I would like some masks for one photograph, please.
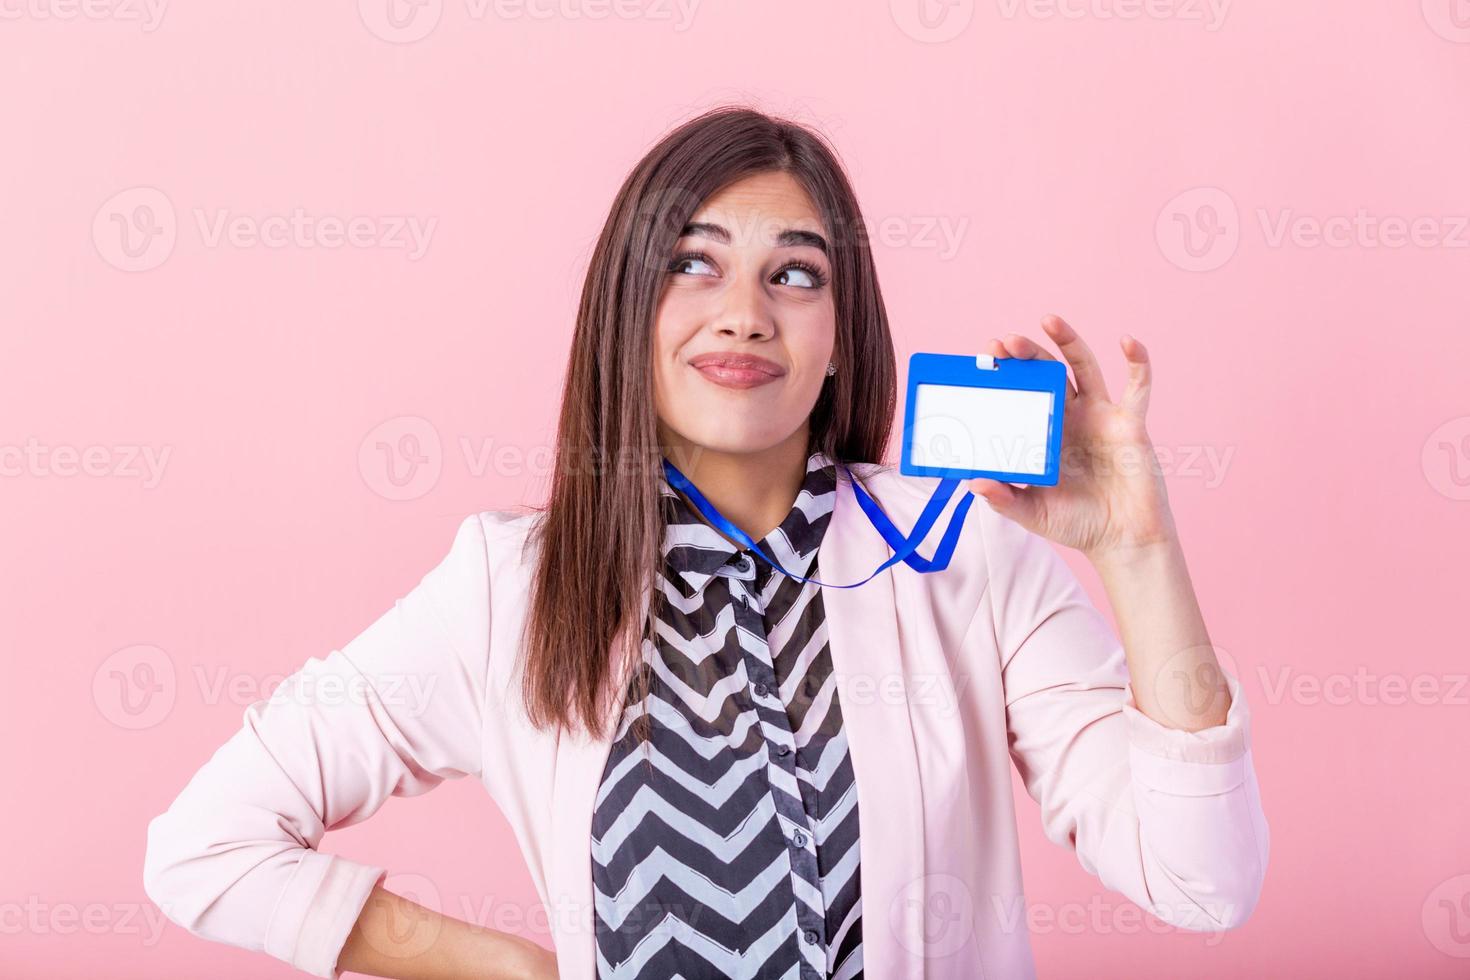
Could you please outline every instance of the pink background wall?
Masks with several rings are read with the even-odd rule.
[[[283,673],[351,638],[440,558],[465,513],[538,499],[579,280],[612,194],[631,163],[669,126],[718,101],[744,98],[824,127],[843,152],[871,223],[901,359],[914,349],[965,350],[1056,310],[1082,329],[1121,384],[1117,335],[1130,331],[1150,345],[1158,372],[1150,428],[1170,467],[1170,490],[1213,635],[1235,664],[1255,709],[1256,763],[1274,842],[1264,899],[1249,925],[1220,937],[1149,925],[1041,836],[1032,802],[1020,801],[1034,947],[1042,976],[1463,976],[1470,967],[1465,546],[1470,543],[1470,322],[1464,301],[1470,276],[1470,10],[1462,0],[1337,3],[1326,0],[968,0],[790,4],[759,0],[428,0],[390,15],[386,0],[317,4],[6,0],[0,7],[0,546],[0,743],[8,802],[0,811],[0,976],[295,976],[264,956],[207,944],[162,920],[141,889],[144,826]],[[452,913],[547,940],[515,842],[479,786],[462,780],[328,837],[328,848],[395,869],[390,883]]]

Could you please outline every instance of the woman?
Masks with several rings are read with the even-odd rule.
[[[833,153],[815,133],[745,108],[714,110],[669,134],[634,169],[616,199],[587,273],[568,370],[550,502],[540,513],[485,512],[465,519],[446,558],[386,614],[343,648],[309,662],[223,746],[149,828],[145,887],[171,918],[202,937],[262,950],[319,977],[350,970],[392,977],[1011,977],[1032,975],[1009,772],[1012,762],[1041,806],[1046,833],[1111,888],[1183,929],[1225,929],[1246,920],[1258,896],[1269,852],[1239,686],[1219,669],[1190,582],[1145,427],[1151,368],[1142,344],[1124,337],[1129,383],[1113,402],[1087,344],[1057,317],[1041,324],[1071,365],[1063,481],[1050,489],[972,480],[979,497],[947,570],[926,575],[900,564],[851,589],[892,555],[853,497],[855,479],[902,530],[912,529],[933,485],[881,465],[894,410],[896,375],[891,338],[856,199]],[[465,773],[478,776],[512,824],[551,922],[555,951],[434,913],[381,888],[385,870],[315,850],[325,830],[367,819],[389,795],[415,795]],[[1046,539],[1082,551],[1098,571],[1120,624],[1121,644]],[[1034,340],[1011,334],[984,347],[993,356],[1050,357]],[[706,518],[699,496],[742,533],[722,534]],[[313,697],[334,681],[362,698]]]

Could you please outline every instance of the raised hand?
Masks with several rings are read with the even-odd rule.
[[[1119,400],[1111,400],[1097,359],[1082,337],[1061,318],[1050,314],[1040,323],[1072,369],[1065,405],[1061,470],[1058,485],[1021,487],[984,478],[967,481],[967,485],[996,511],[1052,541],[1081,551],[1094,561],[1173,542],[1176,533],[1160,468],[1144,423],[1151,389],[1151,366],[1146,348],[1137,340],[1125,334],[1119,341],[1128,366],[1128,380]],[[997,357],[1058,359],[1032,339],[1015,333],[989,341],[985,352]]]

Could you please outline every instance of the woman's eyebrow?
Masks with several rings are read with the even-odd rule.
[[[782,231],[776,238],[777,247],[806,246],[816,247],[826,255],[829,251],[826,239],[818,233],[797,229],[788,229]],[[680,237],[706,237],[726,245],[730,243],[730,233],[721,225],[708,222],[692,222],[685,225],[681,231]]]

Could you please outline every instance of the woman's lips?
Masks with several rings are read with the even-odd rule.
[[[698,355],[690,361],[690,365],[715,384],[734,389],[749,389],[772,382],[785,374],[785,370],[778,365],[766,359],[752,355],[718,354]]]

